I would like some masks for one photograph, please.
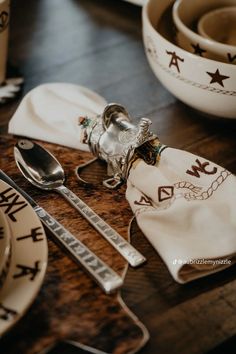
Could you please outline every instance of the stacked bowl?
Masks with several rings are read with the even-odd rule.
[[[236,23],[236,0],[197,0],[193,1],[187,0],[148,0],[143,9],[143,35],[145,50],[149,63],[155,75],[170,92],[186,104],[202,112],[219,117],[236,118],[236,47],[235,43]]]

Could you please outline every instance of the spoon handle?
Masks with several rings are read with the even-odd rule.
[[[145,262],[146,260],[144,256],[139,252],[128,242],[98,215],[84,202],[71,191],[63,185],[55,189],[74,207],[74,208],[78,210],[85,219],[109,242],[128,262],[131,266],[135,267]]]
[[[45,210],[39,206],[35,206],[34,210],[39,217],[43,223],[52,233],[55,241],[64,246],[69,253],[73,257],[75,261],[81,264],[104,291],[108,294],[120,287],[123,283],[122,278],[97,256],[90,250],[49,214]]]

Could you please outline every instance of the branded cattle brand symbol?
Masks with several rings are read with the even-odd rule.
[[[134,201],[134,204],[144,206],[152,206],[152,203],[151,199],[146,196],[141,196],[139,201]]]
[[[233,63],[236,59],[236,55],[234,55],[234,56],[229,53],[227,53],[228,59],[230,63]]]
[[[206,167],[210,165],[210,162],[203,162],[203,163],[198,160],[200,159],[196,159],[197,166],[195,165],[193,165],[191,166],[192,170],[187,170],[186,173],[195,177],[200,178],[200,174],[198,173],[202,173],[208,175],[212,175],[216,173],[217,171],[217,167],[214,166],[212,169],[213,170],[207,170]]]
[[[5,321],[11,320],[11,319],[17,315],[17,312],[15,310],[8,308],[4,306],[0,303],[0,319],[1,319]]]
[[[169,69],[171,66],[175,66],[177,69],[180,74],[180,72],[178,60],[182,62],[184,62],[184,59],[180,57],[175,53],[177,52],[171,52],[166,50],[166,52],[167,54],[172,56],[169,64]]]
[[[32,229],[30,234],[28,235],[22,236],[17,238],[17,240],[21,240],[29,238],[32,238],[33,242],[36,242],[43,241],[44,238],[40,236],[43,236],[42,228],[41,227],[37,227]]]
[[[160,186],[158,189],[158,198],[160,202],[165,201],[163,200],[167,200],[172,198],[174,194],[174,187],[172,186]]]
[[[16,214],[21,210],[27,206],[27,203],[24,201],[19,201],[20,197],[21,196],[17,195],[15,191],[11,188],[7,188],[7,189],[0,193],[0,206],[1,208],[5,208],[4,213],[7,214],[10,219],[14,222],[18,221],[17,220],[15,217],[15,213]]]
[[[153,41],[149,36],[146,41],[146,50],[149,55],[154,59],[157,59],[158,57],[154,42]]]
[[[194,50],[194,54],[198,55],[202,57],[204,55],[202,54],[206,52],[206,50],[200,47],[199,43],[195,44],[197,45],[191,44],[191,45]]]
[[[3,227],[0,227],[0,239],[3,239],[4,238]]]
[[[24,266],[26,265],[17,265],[17,269],[18,267],[21,271],[13,276],[13,278],[18,278],[23,276],[27,276],[30,275],[30,280],[33,281],[38,273],[39,271],[40,273],[39,265],[39,261],[36,261],[34,267]]]
[[[9,15],[6,11],[2,11],[0,14],[0,33],[4,31],[7,27],[9,22]]]

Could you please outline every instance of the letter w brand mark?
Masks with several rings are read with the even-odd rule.
[[[198,160],[200,159],[196,159],[196,161],[197,167],[196,165],[192,165],[191,168],[192,168],[191,170],[187,170],[186,173],[195,177],[200,178],[200,174],[198,173],[202,173],[207,175],[211,175],[216,173],[217,172],[217,168],[215,167],[214,166],[212,170],[208,170],[205,168],[211,164],[208,162],[203,162],[203,163]]]

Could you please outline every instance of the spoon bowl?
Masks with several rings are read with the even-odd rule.
[[[38,144],[34,144],[28,140],[20,140],[14,148],[14,152],[16,163],[19,169],[27,180],[37,187],[44,190],[53,190],[63,185],[65,181],[65,174],[63,169],[61,165],[57,159],[48,151],[43,148]]]

